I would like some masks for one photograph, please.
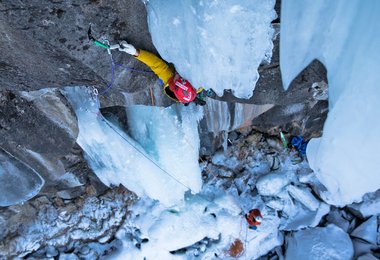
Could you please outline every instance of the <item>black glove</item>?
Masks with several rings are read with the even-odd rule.
[[[206,105],[206,102],[203,100],[197,97],[192,101],[197,105],[203,106]]]

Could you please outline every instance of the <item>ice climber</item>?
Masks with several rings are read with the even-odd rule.
[[[261,213],[258,209],[253,209],[249,211],[249,214],[245,214],[245,217],[248,223],[250,229],[256,230],[258,225],[260,225],[263,219]]]
[[[155,55],[145,50],[137,49],[131,44],[130,44],[125,41],[123,41],[118,44],[110,46],[110,49],[117,49],[120,51],[125,52],[133,56],[140,61],[144,63],[151,68],[152,71],[163,81],[164,85],[164,91],[167,96],[173,100],[181,103],[186,104],[193,102],[198,105],[205,105],[205,102],[201,96],[204,96],[199,93],[203,92],[203,88],[201,88],[197,91],[190,83],[189,81],[181,77],[177,72],[172,70],[167,63]]]

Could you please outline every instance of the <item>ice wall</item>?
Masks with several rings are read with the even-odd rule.
[[[378,151],[380,143],[380,122],[378,114],[380,110],[380,88],[378,88],[380,63],[380,28],[378,24],[380,17],[380,2],[376,0],[362,1],[358,0],[346,1],[342,0],[330,1],[317,0],[297,1],[283,0],[282,5],[281,44],[280,48],[282,77],[286,88],[296,75],[314,59],[318,59],[324,63],[328,71],[330,112],[325,124],[322,138],[311,140],[308,147],[307,156],[310,164],[320,180],[328,189],[328,193],[322,195],[330,204],[343,205],[360,200],[365,193],[375,191],[380,188],[380,184],[378,160]]]
[[[109,186],[112,184],[117,185],[121,184],[141,197],[147,196],[169,206],[179,203],[184,198],[184,192],[190,190],[195,193],[199,191],[201,184],[200,170],[196,167],[198,160],[198,155],[194,156],[198,143],[194,141],[193,147],[187,147],[182,150],[181,158],[172,148],[173,143],[185,146],[183,142],[185,138],[197,140],[197,136],[188,136],[197,133],[197,125],[195,124],[190,128],[189,124],[176,121],[178,129],[177,133],[167,132],[168,143],[165,143],[165,139],[156,132],[155,124],[164,116],[169,120],[170,116],[153,109],[137,109],[134,117],[140,119],[133,122],[135,129],[142,128],[141,132],[136,131],[141,135],[139,140],[150,140],[140,144],[134,140],[117,127],[102,117],[99,112],[96,100],[92,97],[90,89],[81,87],[67,88],[63,91],[73,106],[78,118],[79,134],[77,141],[85,152],[85,156],[91,167],[103,183]],[[145,120],[148,114],[157,119],[155,122]],[[180,168],[176,166],[185,160],[184,167]]]
[[[274,32],[270,22],[276,18],[274,8],[275,0],[259,0],[241,1],[237,0],[219,1],[184,0],[185,1],[145,0],[148,14],[148,23],[154,44],[162,57],[169,62],[173,63],[180,74],[191,81],[193,85],[197,87],[212,88],[219,95],[223,94],[224,89],[232,89],[236,97],[247,98],[251,96],[259,76],[257,68],[264,61],[270,61],[273,47],[272,39]]]

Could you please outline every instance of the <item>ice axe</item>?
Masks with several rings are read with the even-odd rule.
[[[111,47],[107,44],[101,42],[95,39],[92,35],[91,27],[92,25],[90,24],[88,31],[88,37],[90,41],[94,42],[94,44],[103,48],[108,49]]]

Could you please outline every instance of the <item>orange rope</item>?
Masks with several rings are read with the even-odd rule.
[[[153,91],[152,87],[150,87],[150,92],[152,104],[153,107],[155,105]]]

